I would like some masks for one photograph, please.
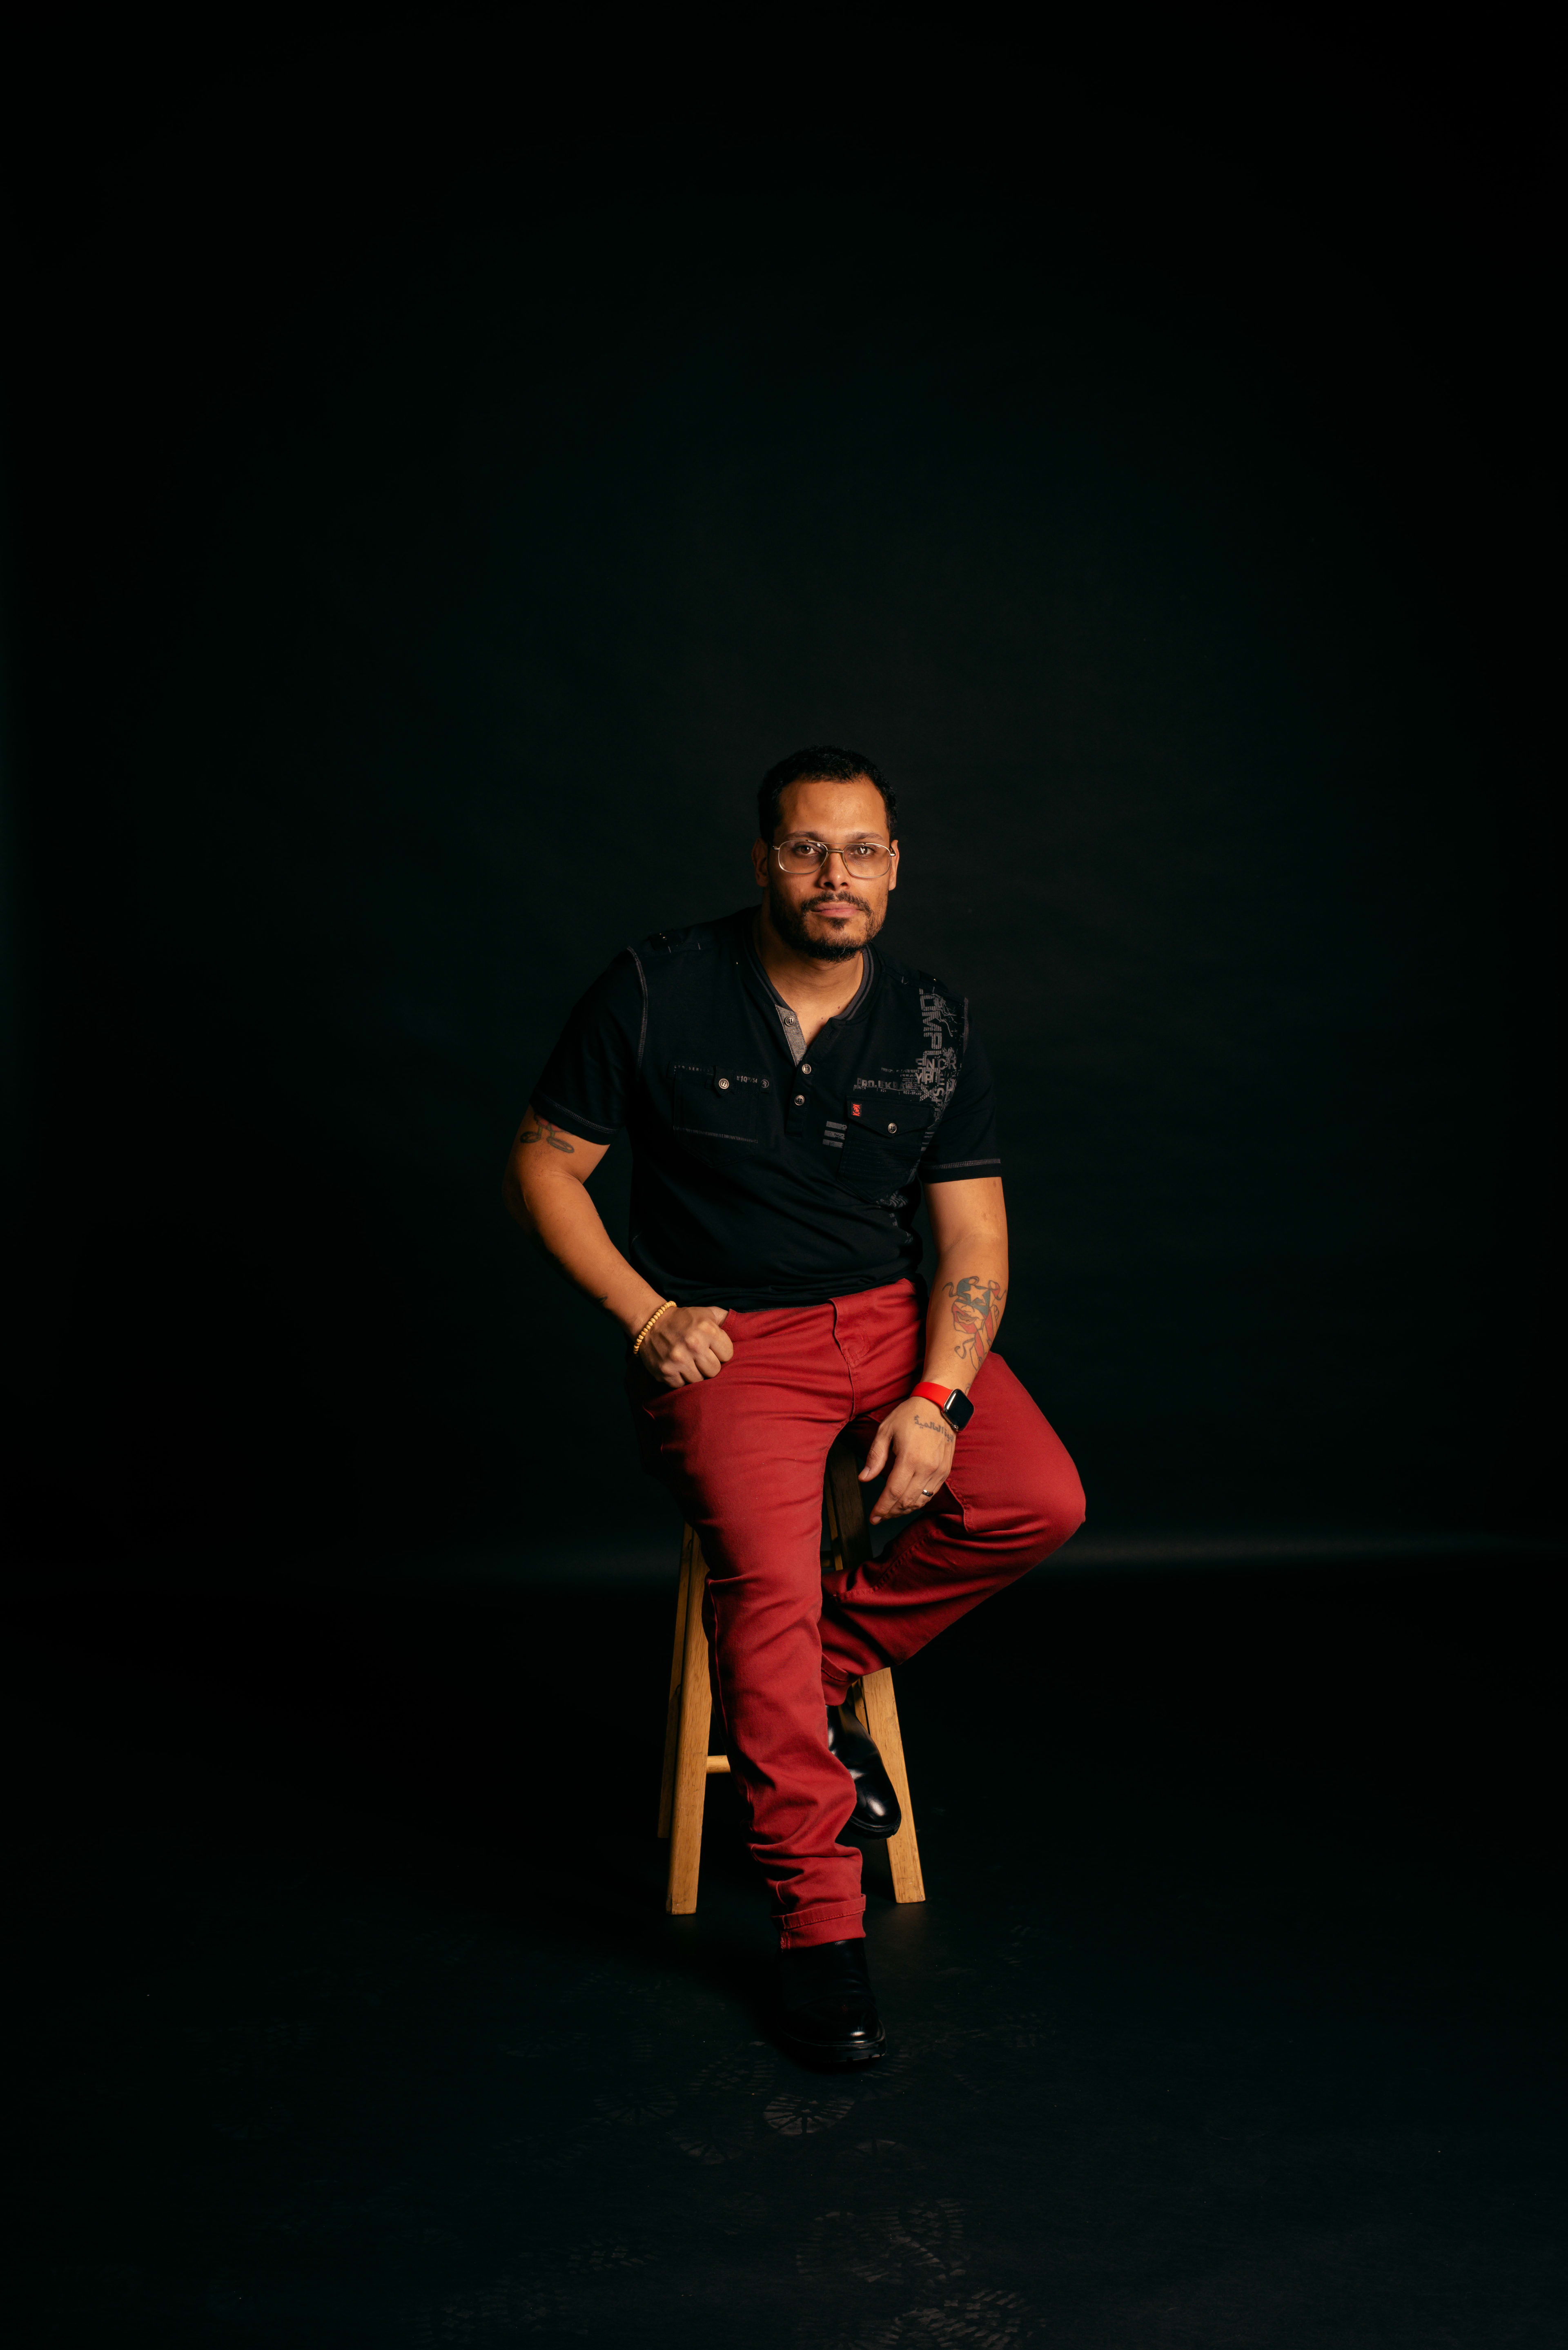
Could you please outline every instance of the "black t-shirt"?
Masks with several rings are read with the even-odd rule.
[[[749,1308],[805,1305],[888,1284],[916,1272],[922,1249],[912,1221],[920,1184],[1000,1174],[991,1072],[969,1025],[967,1003],[937,980],[868,947],[857,997],[823,1028],[797,1063],[778,999],[753,949],[751,910],[723,920],[651,936],[622,952],[575,1007],[531,1097],[537,1112],[576,1136],[606,1145],[628,1129],[634,1159],[629,1258],[652,1286],[681,1302]]]

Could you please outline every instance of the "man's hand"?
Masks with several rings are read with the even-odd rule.
[[[678,1307],[659,1318],[644,1341],[638,1357],[661,1383],[673,1388],[715,1378],[733,1355],[733,1345],[722,1327],[731,1309],[720,1307]]]
[[[880,1423],[859,1480],[864,1482],[873,1480],[890,1462],[887,1482],[869,1517],[872,1524],[923,1508],[944,1483],[951,1465],[955,1440],[954,1432],[936,1407],[923,1398],[910,1398],[895,1408]]]

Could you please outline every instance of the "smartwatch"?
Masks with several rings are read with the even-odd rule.
[[[922,1381],[917,1385],[912,1393],[935,1404],[955,1433],[961,1433],[973,1417],[975,1407],[961,1390],[947,1388],[931,1382]]]

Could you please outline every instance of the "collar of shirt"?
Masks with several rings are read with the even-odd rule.
[[[772,982],[755,945],[753,927],[748,922],[745,932],[745,944],[751,964],[775,1006],[792,1061],[798,1066],[804,1060],[806,1045],[797,1015]],[[828,1028],[854,1018],[858,1013],[871,987],[875,966],[875,950],[868,944],[861,950],[862,973],[860,983],[850,1002],[825,1024]]]

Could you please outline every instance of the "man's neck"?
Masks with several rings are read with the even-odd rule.
[[[765,899],[759,909],[753,931],[756,951],[774,988],[796,1014],[808,1045],[825,1024],[852,1001],[860,986],[865,966],[864,951],[843,962],[826,962],[802,952],[782,938],[773,926]]]

